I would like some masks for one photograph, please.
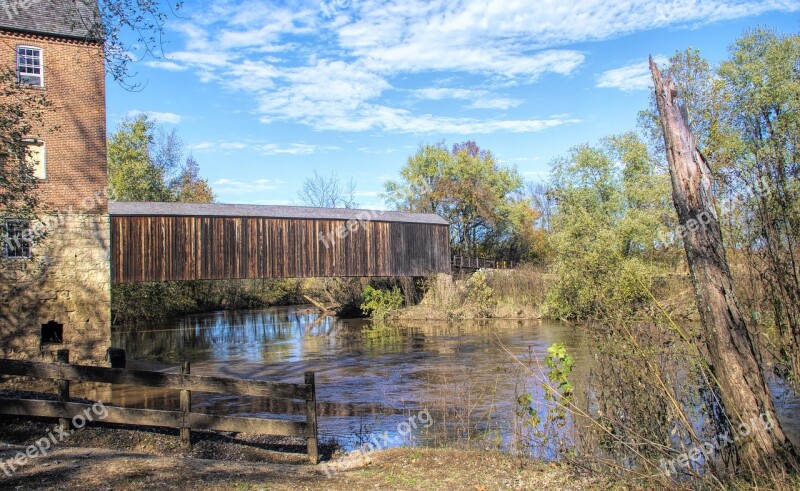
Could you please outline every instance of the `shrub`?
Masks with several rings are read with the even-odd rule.
[[[404,301],[404,294],[397,285],[390,290],[383,290],[377,289],[367,284],[363,291],[363,301],[361,308],[363,313],[375,319],[384,320],[398,311],[403,307]]]
[[[465,290],[468,303],[476,309],[476,313],[478,317],[491,317],[493,310],[497,303],[493,290],[487,282],[486,274],[482,271],[478,271],[471,276],[467,281],[465,286]]]

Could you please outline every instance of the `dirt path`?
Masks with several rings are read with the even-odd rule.
[[[9,476],[0,473],[0,489],[95,490],[229,490],[321,490],[399,489],[404,490],[429,489],[433,490],[548,489],[610,489],[609,483],[597,478],[575,476],[565,467],[532,463],[521,468],[518,461],[502,454],[444,449],[395,449],[369,454],[369,464],[360,459],[351,463],[355,468],[333,472],[333,467],[289,464],[236,462],[175,457],[92,448],[62,447],[54,450],[45,457],[38,457]],[[0,459],[4,462],[25,447],[1,445]]]

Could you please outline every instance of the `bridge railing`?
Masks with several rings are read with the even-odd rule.
[[[465,269],[469,270],[488,269],[512,269],[519,264],[513,261],[482,258],[478,258],[455,255],[452,258],[451,263],[452,269]]]

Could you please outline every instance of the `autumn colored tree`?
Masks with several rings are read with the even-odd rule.
[[[481,149],[474,141],[466,141],[448,149],[444,142],[422,145],[416,153],[410,156],[401,171],[401,180],[385,182],[385,198],[392,207],[403,211],[437,213],[451,223],[451,246],[454,253],[462,255],[496,257],[503,259],[529,259],[531,247],[521,244],[532,239],[530,230],[538,218],[530,199],[518,197],[524,184],[516,169],[501,166],[490,151]]]

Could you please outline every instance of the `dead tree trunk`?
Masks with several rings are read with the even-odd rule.
[[[694,287],[697,305],[701,318],[710,369],[717,382],[722,404],[733,434],[745,424],[750,432],[747,436],[739,436],[734,443],[741,470],[756,475],[768,475],[779,476],[790,470],[800,467],[797,455],[778,422],[758,357],[736,297],[723,243],[711,186],[710,170],[704,157],[698,150],[681,109],[677,104],[674,84],[667,76],[664,80],[651,58],[650,66],[655,86],[655,93],[661,121],[673,191],[672,196],[681,226],[685,227],[684,243]],[[765,425],[757,423],[768,417],[773,423],[771,430],[765,431]]]

